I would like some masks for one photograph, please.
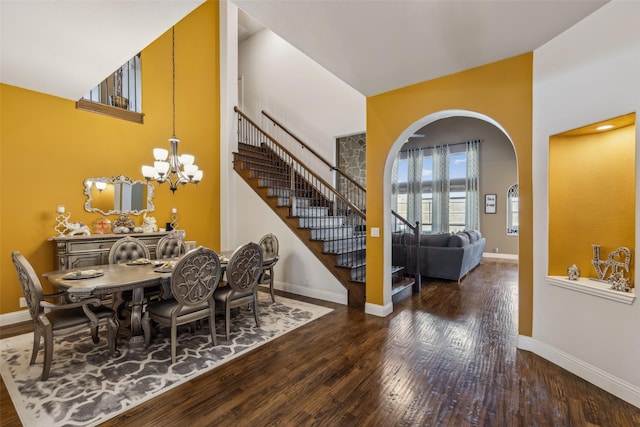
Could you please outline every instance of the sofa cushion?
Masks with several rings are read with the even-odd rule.
[[[420,235],[420,246],[431,246],[444,247],[448,246],[450,235],[449,233],[440,233],[442,234]]]
[[[478,237],[475,231],[473,230],[465,230],[458,233],[466,236],[469,240],[472,243],[478,240]]]
[[[463,247],[470,244],[469,243],[470,241],[466,234],[462,233],[457,233],[459,234],[454,234],[450,236],[448,243],[449,248],[450,247]]]

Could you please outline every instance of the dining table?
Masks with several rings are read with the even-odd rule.
[[[179,259],[150,260],[144,259],[118,264],[108,264],[53,271],[42,274],[54,287],[65,291],[73,298],[82,298],[93,296],[105,298],[119,292],[132,291],[131,310],[128,328],[123,329],[129,339],[128,344],[130,349],[143,346],[145,341],[142,323],[144,304],[144,288],[154,288],[160,286],[169,292],[172,267]],[[220,259],[223,274],[235,250],[226,250],[218,252]],[[274,261],[275,255],[265,254],[262,265],[267,265]]]
[[[144,336],[142,324],[144,297],[144,289],[163,285],[163,283],[169,283],[172,270],[161,266],[168,260],[144,262],[133,262],[118,264],[110,264],[100,265],[48,272],[42,275],[54,286],[65,291],[73,298],[82,298],[91,296],[104,297],[121,292],[132,291],[130,320],[127,332],[130,348],[144,346]]]

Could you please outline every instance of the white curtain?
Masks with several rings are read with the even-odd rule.
[[[480,141],[476,140],[477,141],[468,141],[466,144],[467,164],[467,169],[465,186],[466,192],[465,227],[470,230],[479,230],[479,157],[478,150]]]
[[[450,147],[447,145],[434,147],[433,152],[433,233],[449,232],[449,192],[450,194],[449,165]]]
[[[416,221],[422,222],[421,216],[422,192],[422,184],[423,158],[422,149],[412,149],[407,151],[408,171],[407,211],[407,221],[414,225]]]

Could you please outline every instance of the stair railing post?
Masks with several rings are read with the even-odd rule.
[[[296,216],[297,212],[295,192],[295,174],[294,163],[293,158],[290,162],[290,188],[289,199],[291,208],[292,216]]]
[[[416,248],[415,279],[413,287],[413,293],[418,295],[421,291],[421,280],[420,261],[420,257],[418,253],[420,246],[420,225],[419,221],[416,221],[416,226],[414,232]]]

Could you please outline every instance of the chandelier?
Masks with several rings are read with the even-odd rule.
[[[195,157],[189,154],[178,155],[178,146],[180,139],[176,137],[175,125],[175,35],[174,27],[172,27],[172,100],[173,124],[173,136],[168,139],[170,144],[169,150],[161,148],[153,148],[154,162],[154,166],[142,165],[142,173],[147,181],[154,180],[161,184],[167,181],[173,194],[177,189],[179,184],[185,185],[190,182],[196,184],[200,182],[203,176],[203,171],[199,169],[194,163]]]

